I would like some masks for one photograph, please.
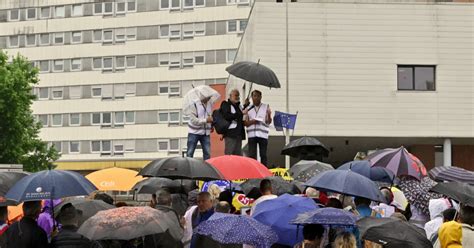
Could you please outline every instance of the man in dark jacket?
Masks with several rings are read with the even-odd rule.
[[[66,203],[61,209],[59,215],[59,220],[62,225],[62,228],[56,236],[52,238],[51,247],[54,248],[87,248],[91,247],[92,243],[88,239],[77,233],[78,225],[81,212],[74,207],[71,203]]]
[[[224,135],[225,145],[225,155],[242,155],[242,142],[245,138],[245,133],[243,119],[243,115],[247,113],[245,109],[249,104],[248,99],[243,107],[240,104],[240,95],[239,90],[235,89],[230,92],[229,100],[223,101],[220,108],[222,112],[223,117],[230,123],[230,125]]]
[[[23,203],[23,211],[24,217],[19,221],[11,225],[6,232],[7,244],[7,248],[48,248],[48,242],[46,232],[42,228],[38,226],[36,220],[41,212],[42,205],[40,201],[32,201]]]

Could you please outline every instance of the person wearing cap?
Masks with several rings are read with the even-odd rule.
[[[83,236],[77,233],[78,225],[80,216],[83,215],[81,211],[76,209],[71,203],[66,203],[61,209],[59,214],[58,219],[62,226],[62,228],[57,235],[52,238],[51,245],[52,248],[88,248],[92,246],[92,242]]]

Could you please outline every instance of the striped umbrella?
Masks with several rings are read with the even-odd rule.
[[[459,167],[447,166],[438,166],[440,167],[436,167],[429,171],[429,175],[433,180],[438,181],[445,181],[464,182],[469,184],[474,185],[474,172]]]
[[[419,180],[423,177],[427,175],[426,169],[422,162],[418,158],[411,154],[403,147],[397,148],[390,148],[377,151],[369,155],[366,159],[370,162],[372,167],[382,167],[387,169],[393,172],[397,176],[411,176]]]

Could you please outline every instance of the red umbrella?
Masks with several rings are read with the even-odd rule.
[[[206,161],[217,169],[223,176],[225,180],[230,180],[249,179],[270,177],[273,174],[264,165],[257,161],[251,158],[241,156],[229,155],[221,156],[209,159]]]

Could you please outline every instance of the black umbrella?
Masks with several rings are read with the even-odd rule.
[[[257,63],[249,61],[242,61],[234,64],[226,68],[226,71],[230,74],[237,77],[256,84],[273,88],[279,88],[281,87],[278,79],[275,73],[269,68],[263,65],[258,62]]]
[[[316,175],[320,174],[322,172],[329,170],[334,170],[333,166],[332,165],[317,161],[318,160],[302,160],[290,167],[289,172],[290,176],[295,180],[302,182],[305,182]]]
[[[161,189],[167,189],[171,194],[178,193],[187,193],[197,187],[194,180],[185,179],[177,180],[179,179],[173,180],[166,178],[148,178],[137,183],[133,186],[132,190],[136,191],[136,193],[141,194],[151,194],[155,193]]]
[[[22,172],[14,172],[7,171],[3,172],[0,172],[0,206],[4,206],[17,205],[17,202],[10,200],[6,200],[5,196],[9,189],[18,181],[24,177],[28,175],[28,173]]]
[[[449,182],[445,183],[439,183],[430,189],[430,191],[445,195],[459,202],[469,206],[474,207],[474,186],[472,186],[466,183],[456,182]]]
[[[145,177],[162,177],[172,179],[190,179],[207,181],[212,180],[217,180],[224,179],[220,172],[207,162],[187,157],[170,157],[170,158],[155,160],[146,165],[139,173],[138,175],[141,175]]]
[[[432,248],[433,246],[427,238],[423,229],[420,229],[412,225],[407,222],[392,218],[383,218],[367,217],[356,221],[360,231],[362,239],[371,241],[383,245],[384,248],[397,248],[401,247],[420,248]]]
[[[281,151],[281,155],[286,155],[304,160],[312,160],[321,159],[323,156],[327,158],[329,151],[320,141],[315,138],[311,137],[303,137],[296,140],[294,140],[287,144]]]
[[[98,212],[104,210],[115,208],[115,206],[113,205],[108,204],[101,200],[94,200],[83,198],[74,198],[76,199],[71,199],[63,201],[61,204],[57,205],[54,209],[55,217],[58,217],[59,214],[61,209],[65,204],[70,203],[77,209],[81,211],[82,211],[82,215],[80,217],[79,222],[79,226],[86,220],[93,216]],[[61,221],[60,218],[59,221]]]
[[[272,193],[276,195],[282,195],[286,193],[293,194],[297,194],[301,193],[297,186],[292,184],[280,177],[275,176],[273,177],[266,177],[271,181],[272,187]],[[249,197],[254,199],[258,198],[260,193],[259,191],[260,183],[263,179],[250,179],[240,184],[240,186],[243,192]]]

